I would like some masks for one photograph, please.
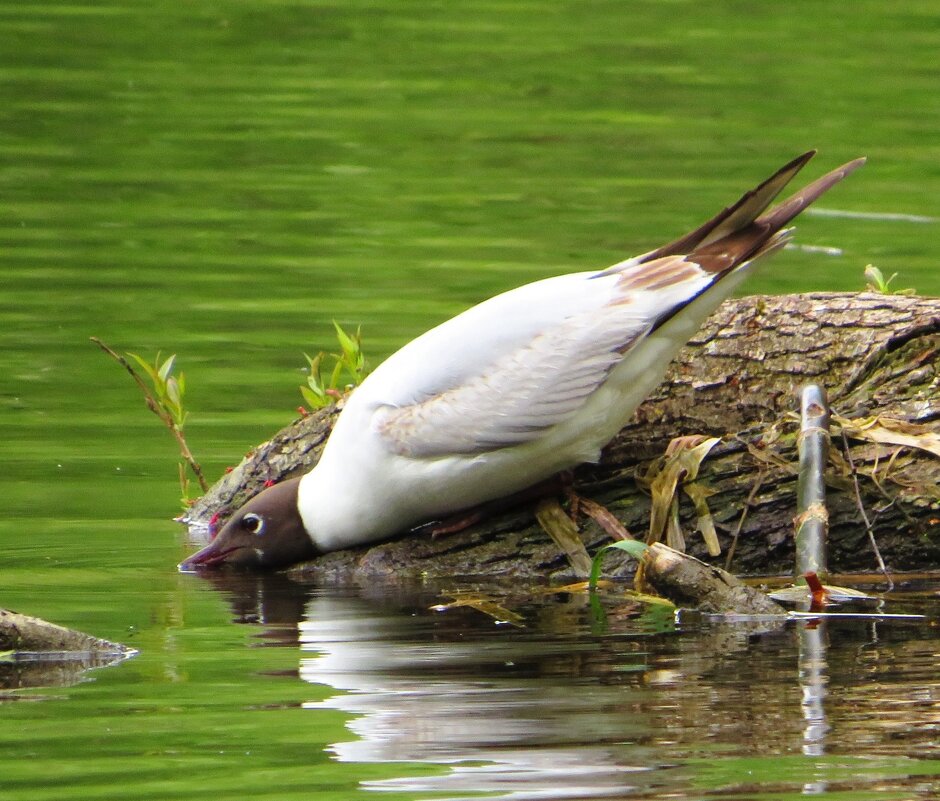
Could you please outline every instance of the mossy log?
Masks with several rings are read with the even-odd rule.
[[[574,491],[607,506],[636,537],[647,535],[651,501],[642,481],[673,438],[690,434],[721,437],[702,464],[696,482],[705,495],[723,552],[710,560],[694,530],[699,515],[684,493],[679,508],[689,553],[744,575],[786,574],[793,570],[799,388],[810,381],[823,385],[830,399],[834,420],[829,472],[829,560],[831,572],[872,571],[876,565],[871,541],[876,541],[890,570],[940,570],[940,379],[936,360],[940,349],[940,299],[874,294],[815,293],[799,295],[746,297],[725,302],[678,356],[663,382],[603,454],[602,462],[575,470]],[[462,532],[433,539],[415,532],[372,547],[330,554],[294,571],[347,580],[374,575],[489,575],[560,579],[572,575],[563,556],[536,524],[531,508],[517,508]],[[297,421],[260,446],[191,508],[186,520],[196,532],[217,512],[222,519],[267,482],[304,472],[314,465],[338,410],[332,408]],[[609,539],[593,521],[581,521],[582,538],[590,552]],[[872,526],[867,532],[855,493],[855,482]],[[843,429],[852,462],[844,453]]]
[[[667,598],[679,607],[691,607],[706,613],[737,613],[755,615],[785,615],[785,609],[762,592],[749,586],[735,576],[716,566],[708,565],[688,555],[674,550],[658,542],[648,546],[641,559],[642,581],[636,581],[644,590],[652,590],[657,595]]]

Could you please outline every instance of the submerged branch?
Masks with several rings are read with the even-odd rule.
[[[648,547],[640,561],[635,588],[640,592],[654,591],[658,595],[667,598],[678,606],[694,608],[706,613],[729,613],[755,615],[784,615],[785,610],[762,592],[745,584],[734,576],[721,568],[706,564],[692,557],[674,550],[660,543],[655,543]]]
[[[79,681],[82,673],[89,669],[114,664],[134,655],[134,649],[51,623],[42,619],[0,608],[0,690],[17,690],[29,687],[65,686]]]

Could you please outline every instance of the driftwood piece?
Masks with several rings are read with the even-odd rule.
[[[0,662],[0,690],[42,686],[61,686],[77,682],[84,671],[96,667],[101,667],[119,662],[135,653],[131,648],[51,623],[45,620],[0,608],[0,653],[4,654]]]
[[[705,613],[731,613],[757,615],[784,615],[787,611],[762,592],[749,586],[733,575],[716,566],[708,565],[686,554],[676,551],[661,543],[654,543],[647,548],[641,560],[641,577],[637,581],[640,591],[653,590],[657,594],[670,600],[679,607],[692,607]]]
[[[725,302],[675,360],[662,384],[636,412],[635,418],[605,450],[601,465],[584,465],[575,472],[575,491],[607,506],[631,531],[644,531],[649,524],[649,499],[635,480],[676,436],[701,434],[722,437],[704,462],[697,481],[709,494],[707,499],[724,553],[712,561],[740,574],[787,574],[793,569],[798,389],[811,380],[823,386],[830,399],[835,427],[829,471],[829,565],[832,572],[873,571],[875,563],[852,484],[852,473],[840,451],[839,419],[844,420],[863,501],[885,559],[892,570],[940,570],[940,458],[931,452],[895,443],[907,435],[914,444],[936,436],[940,417],[940,379],[936,360],[940,349],[940,299],[872,294],[817,293],[800,295],[748,297]],[[536,524],[531,509],[517,509],[460,532],[433,540],[426,535],[408,535],[377,546],[330,554],[294,571],[345,580],[372,575],[512,576],[543,579],[572,577],[565,558]],[[192,507],[185,521],[197,532],[217,512],[222,519],[265,484],[308,470],[317,459],[337,410],[298,420],[257,449]],[[707,560],[700,537],[692,533],[697,514],[685,498],[679,508],[691,554]],[[594,522],[581,522],[582,537],[589,552],[609,540]],[[734,540],[734,558],[729,566],[723,563]],[[611,557],[607,574],[616,573],[617,558]],[[621,569],[633,570],[625,557]]]
[[[122,645],[105,640],[34,617],[0,608],[0,651],[4,652],[11,651],[15,653],[91,653],[105,656],[126,655],[133,650]]]

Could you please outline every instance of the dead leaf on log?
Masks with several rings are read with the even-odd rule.
[[[876,443],[902,446],[916,448],[933,454],[940,457],[940,437],[935,426],[910,422],[879,415],[865,418],[849,419],[833,414],[833,422],[837,423],[848,436],[868,440]]]
[[[545,498],[538,503],[536,509],[536,517],[540,525],[566,556],[570,564],[579,576],[589,576],[591,569],[591,559],[583,543],[580,538],[577,526],[565,512],[556,498]]]
[[[698,518],[697,526],[703,535],[709,554],[714,557],[721,553],[713,521],[706,500],[711,493],[706,487],[686,484],[697,479],[702,463],[712,448],[720,442],[720,438],[690,435],[673,439],[669,444],[663,457],[652,464],[640,481],[649,488],[652,505],[648,543],[660,541],[665,533],[667,545],[677,550],[684,551],[685,545],[679,524],[677,489],[681,486],[693,502]]]

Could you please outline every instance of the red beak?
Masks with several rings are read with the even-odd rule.
[[[178,566],[179,572],[196,572],[201,569],[211,568],[225,563],[229,555],[240,548],[236,547],[221,548],[213,541],[181,562]]]

